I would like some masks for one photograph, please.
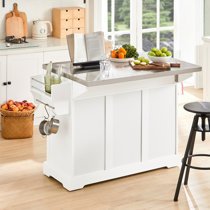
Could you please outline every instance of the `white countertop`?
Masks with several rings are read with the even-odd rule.
[[[11,49],[1,50],[0,48],[0,56],[16,54],[24,54],[28,53],[45,52],[50,51],[67,50],[68,48],[66,39],[60,39],[52,37],[48,37],[48,39],[42,40],[36,40],[29,38],[26,40],[30,43],[33,43],[39,46],[37,47],[32,47],[16,49]],[[4,42],[4,40],[0,40],[0,43],[3,44]]]
[[[210,36],[205,36],[201,39],[205,42],[209,42],[210,44]]]

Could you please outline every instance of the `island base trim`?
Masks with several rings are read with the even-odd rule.
[[[60,171],[56,170],[56,168],[52,166],[46,161],[43,166],[43,174],[49,177],[52,177],[61,183],[62,183],[63,187],[69,191],[72,191],[81,189],[85,186],[87,185],[105,181],[123,177],[132,175],[152,170],[166,167],[169,168],[178,166],[179,159],[179,155],[173,155],[171,156],[154,159],[143,163],[138,163],[124,166],[102,171],[97,171],[90,173],[78,176],[70,176]]]

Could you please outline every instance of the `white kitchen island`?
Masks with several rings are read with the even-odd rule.
[[[47,159],[44,165],[43,171],[45,175],[53,177],[62,183],[64,187],[70,191],[79,189],[89,184],[125,176],[163,167],[171,167],[176,166],[178,162],[177,139],[177,96],[176,83],[187,78],[194,72],[201,71],[201,67],[189,63],[181,62],[181,68],[173,68],[169,71],[160,72],[148,71],[133,71],[129,65],[115,64],[112,65],[111,74],[108,78],[101,78],[99,71],[87,72],[74,72],[69,62],[63,63],[63,79],[61,84],[52,86],[52,91],[51,95],[44,92],[43,75],[33,77],[31,90],[35,98],[54,107],[57,117],[60,121],[60,127],[57,134],[48,136],[47,141]],[[55,72],[58,68],[60,63],[56,63],[52,65]]]

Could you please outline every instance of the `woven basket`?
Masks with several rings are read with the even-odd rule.
[[[33,130],[34,114],[34,110],[29,111],[25,112],[19,112],[7,111],[0,109],[1,115],[2,136],[3,138],[8,139],[16,139],[31,138],[33,135]]]

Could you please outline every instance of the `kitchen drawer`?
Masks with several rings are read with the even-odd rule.
[[[73,18],[85,18],[85,9],[83,8],[74,8],[73,11]]]
[[[85,8],[74,7],[71,7],[67,8],[55,8],[54,7],[52,16],[53,24],[53,36],[58,38],[65,39],[67,34],[68,35],[74,33],[85,33]]]
[[[72,34],[73,33],[73,29],[69,28],[62,28],[61,31],[60,37],[62,38],[66,38],[66,35]]]
[[[73,10],[73,9],[68,8],[70,9],[67,8],[65,9],[60,10],[60,15],[61,19],[69,19],[73,18],[74,11]]]
[[[83,18],[76,18],[74,19],[73,20],[73,28],[84,28],[85,26],[85,19]]]
[[[83,28],[77,27],[79,28],[74,28],[73,31],[73,33],[85,33],[85,28]]]
[[[64,29],[73,28],[73,19],[62,19],[61,22],[61,28],[66,28]]]

